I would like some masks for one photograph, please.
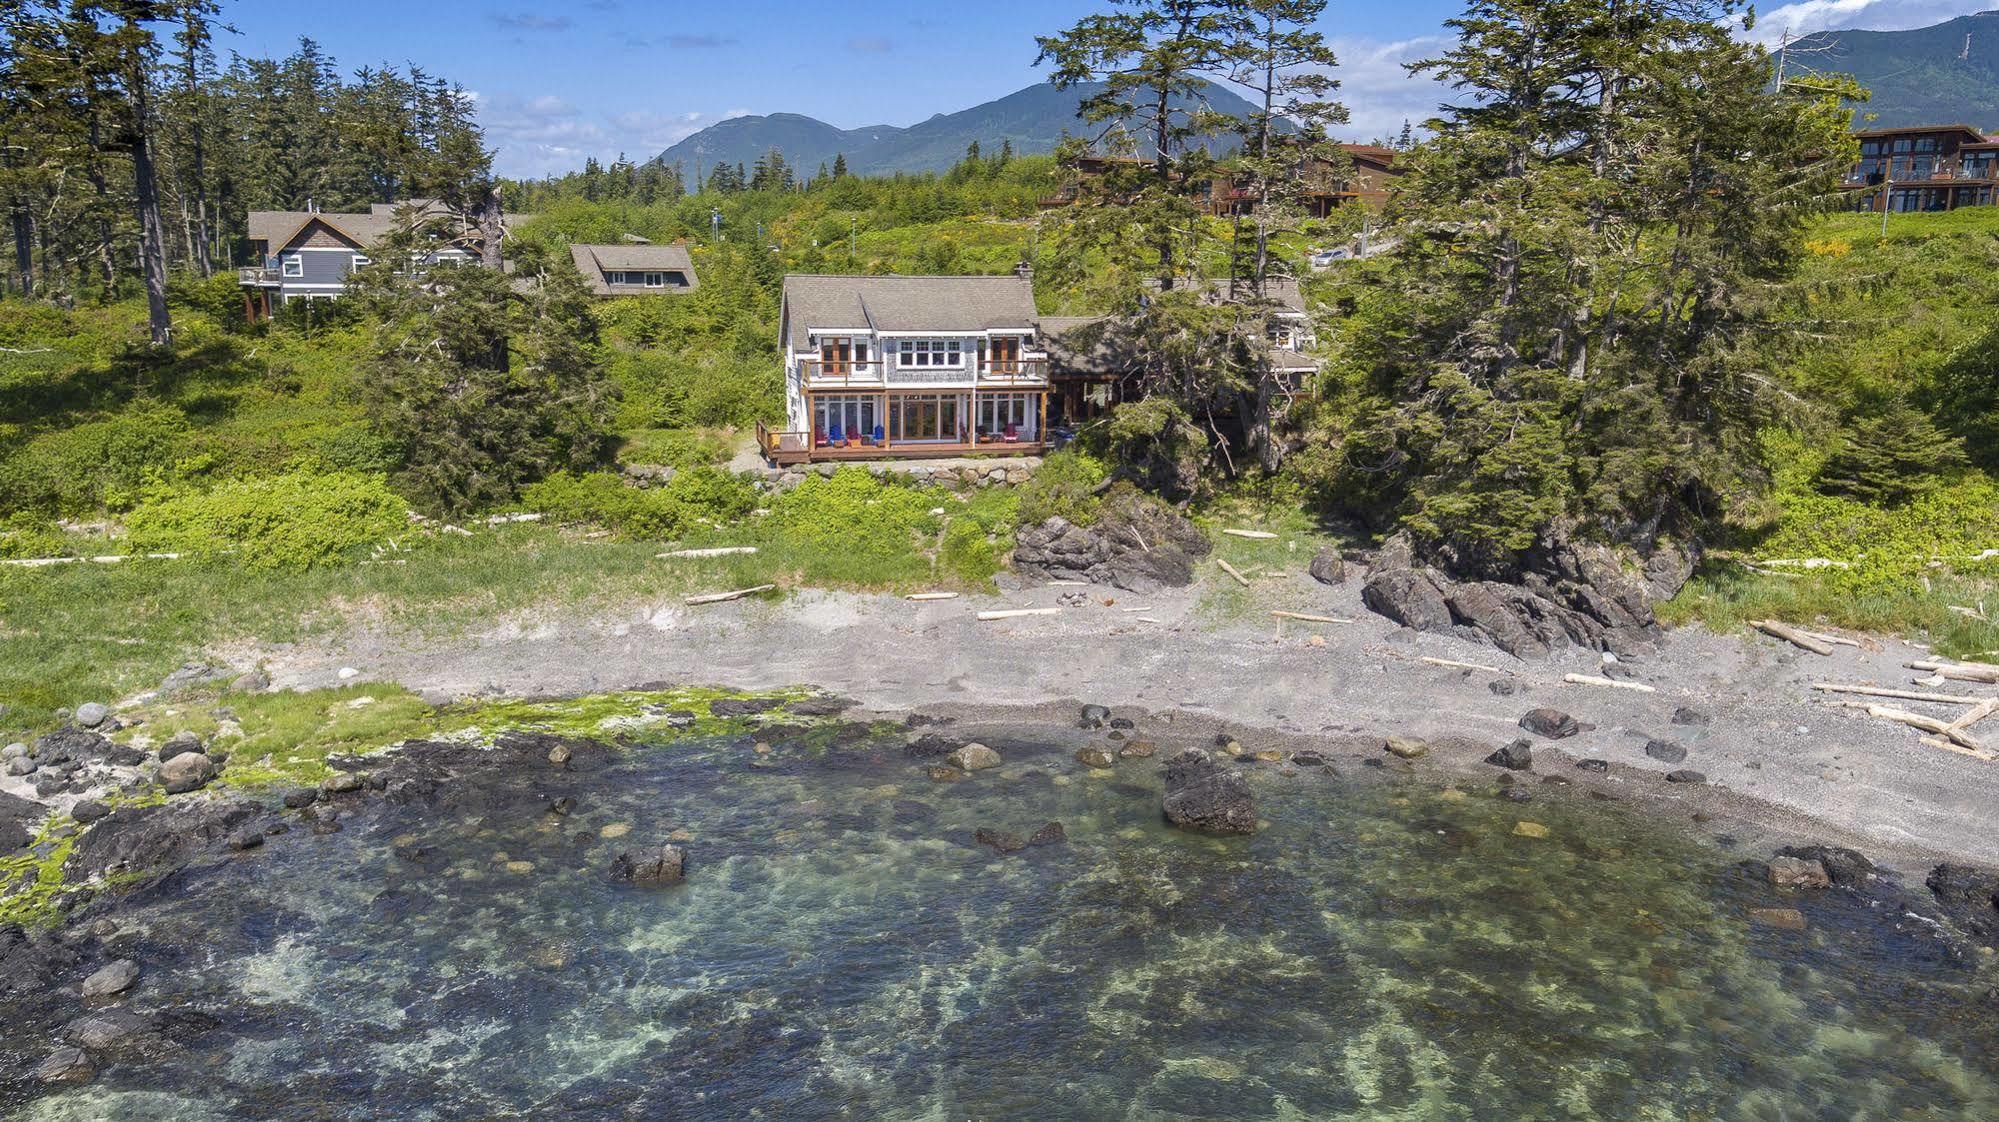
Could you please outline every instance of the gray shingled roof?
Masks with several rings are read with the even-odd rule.
[[[252,211],[248,213],[247,232],[248,240],[265,242],[266,252],[275,253],[291,243],[315,218],[363,249],[374,244],[394,229],[396,211],[406,203],[376,204],[366,213],[309,211]],[[440,215],[448,214],[435,200],[414,200],[410,202]],[[530,215],[503,213],[502,223],[510,227],[528,219]]]
[[[1000,276],[849,276],[789,275],[784,280],[784,299],[788,325],[788,345],[796,350],[810,349],[810,329],[866,327],[887,332],[969,332],[1010,328],[1031,329],[1036,321],[1031,279],[1009,274]]]
[[[689,250],[683,245],[620,244],[602,245],[571,244],[572,258],[592,292],[598,295],[611,295],[615,292],[604,280],[605,271],[670,271],[683,273],[687,280],[686,289],[697,287],[698,281]],[[622,286],[617,292],[632,286]]]

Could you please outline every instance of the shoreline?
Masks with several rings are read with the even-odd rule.
[[[1711,816],[1710,827],[1753,828],[1785,841],[1849,846],[1904,872],[1946,860],[1999,868],[1999,772],[1995,765],[1921,745],[1917,732],[1817,702],[1809,685],[1819,679],[1905,687],[1912,674],[1900,665],[1925,649],[1900,640],[1874,640],[1821,658],[1772,641],[1682,628],[1609,670],[1655,688],[1655,693],[1562,683],[1564,673],[1604,673],[1598,653],[1571,648],[1529,663],[1464,637],[1408,631],[1364,609],[1357,581],[1322,587],[1300,573],[1287,576],[1328,615],[1354,622],[1319,626],[1259,617],[1211,619],[1199,586],[1140,595],[1098,586],[1035,585],[997,594],[921,604],[886,595],[803,590],[781,600],[686,607],[678,601],[634,604],[618,611],[506,619],[482,634],[435,638],[370,628],[309,645],[223,651],[234,662],[264,665],[276,688],[340,685],[343,667],[444,701],[490,696],[554,697],[618,692],[669,681],[752,691],[811,686],[878,712],[1050,712],[1087,702],[1213,722],[1249,740],[1260,733],[1295,739],[1416,736],[1445,746],[1425,766],[1469,774],[1502,770],[1479,762],[1485,754],[1521,736],[1535,742],[1535,774],[1594,784],[1666,816]],[[1520,717],[1543,706],[1571,714],[1586,731],[1551,741],[1522,730]],[[977,611],[1010,607],[1059,608],[1055,614],[981,623]],[[1656,739],[1684,747],[1685,761],[1662,762],[1644,751]],[[1703,773],[1703,784],[1666,783],[1664,775],[1681,767]],[[1484,665],[1500,673],[1427,664],[1424,657]],[[1601,759],[1610,770],[1599,777],[1571,765]],[[1682,708],[1704,723],[1674,723]]]

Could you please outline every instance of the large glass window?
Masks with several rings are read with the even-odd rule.
[[[288,254],[282,258],[282,276],[289,278],[301,278],[304,274],[302,257],[297,254]]]
[[[898,365],[907,368],[961,368],[963,364],[962,340],[950,340],[904,339],[898,342]]]
[[[1037,417],[1036,394],[983,394],[978,398],[977,431],[982,438],[1003,438],[1010,427],[1018,438],[1028,438],[1032,436]]]
[[[877,422],[877,398],[870,396],[828,396],[814,398],[814,417],[815,439],[825,441],[860,439],[872,439]]]

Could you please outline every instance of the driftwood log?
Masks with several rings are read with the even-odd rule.
[[[765,584],[749,588],[719,593],[690,596],[685,599],[684,604],[694,606],[731,601],[775,590],[778,587],[774,584]]]
[[[1833,644],[1799,629],[1777,621],[1761,620],[1749,621],[1751,626],[1768,635],[1782,640],[1807,651],[1824,656],[1833,654]]]

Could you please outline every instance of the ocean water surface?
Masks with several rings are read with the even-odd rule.
[[[1251,839],[1194,836],[1162,824],[1158,756],[1093,773],[1033,734],[985,738],[1008,762],[960,782],[932,782],[899,728],[849,726],[812,732],[732,731],[627,747],[568,780],[574,806],[471,800],[451,811],[373,800],[325,835],[298,829],[255,852],[185,873],[130,900],[120,918],[149,968],[131,1006],[176,1024],[175,1044],[108,1059],[91,1085],[45,1094],[21,1107],[24,1119],[1007,1119],[1810,1120],[1999,1119],[1999,1030],[1986,975],[1879,905],[1847,891],[1781,896],[1735,855],[1612,806],[1550,790],[1521,805],[1482,783],[1456,790],[1335,760],[1336,769],[1260,767],[1253,776],[1265,828]],[[688,849],[687,881],[653,890],[614,882],[605,871],[620,849],[673,839]],[[1067,840],[1003,857],[973,839],[981,825],[1024,836],[1059,821]],[[1755,922],[1756,908],[1800,908],[1803,932]],[[502,789],[530,778],[500,773],[474,781]]]

